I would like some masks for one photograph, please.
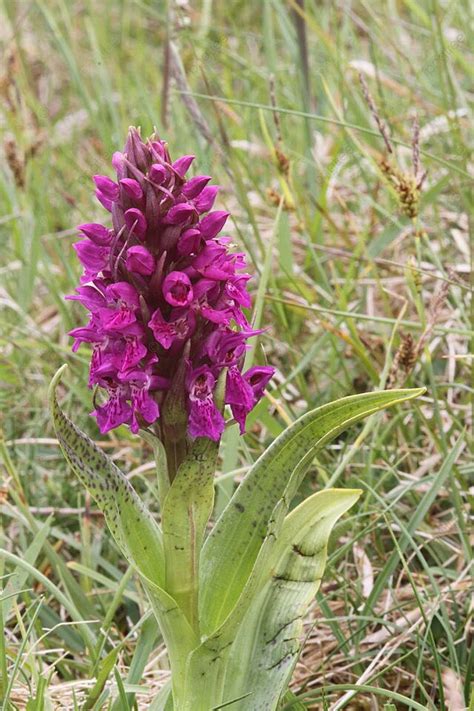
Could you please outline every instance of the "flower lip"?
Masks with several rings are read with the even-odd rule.
[[[190,389],[191,398],[203,399],[212,395],[213,388],[215,383],[215,379],[210,370],[205,366],[195,372]]]
[[[195,315],[191,310],[178,308],[171,312],[169,320],[165,320],[159,308],[153,313],[148,325],[156,340],[165,350],[169,350],[175,343],[183,343],[186,338],[190,337],[195,327]]]
[[[191,303],[193,299],[193,289],[189,277],[182,272],[177,271],[173,271],[168,274],[163,283],[162,289],[164,298],[170,305],[178,307],[181,306],[185,306]]]
[[[201,437],[207,437],[215,441],[219,441],[225,426],[225,422],[222,414],[215,405],[213,398],[213,392],[215,385],[215,378],[208,366],[203,366],[190,373],[188,377],[188,383],[190,407],[189,416],[189,433],[192,438]]]
[[[97,406],[95,410],[92,414],[96,416],[100,431],[104,434],[110,430],[115,428],[122,424],[129,423],[131,418],[132,410],[131,405],[127,402],[123,388],[117,387],[112,389],[110,385],[111,395],[108,401],[105,405]]]

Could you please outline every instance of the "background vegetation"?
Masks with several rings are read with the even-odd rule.
[[[104,219],[103,209],[94,201],[91,174],[110,173],[110,154],[122,146],[130,123],[168,138],[172,154],[197,153],[196,165],[222,185],[218,206],[232,211],[231,235],[251,255],[256,318],[269,328],[258,344],[256,356],[279,367],[275,385],[252,416],[249,434],[240,440],[234,427],[226,433],[218,482],[218,509],[248,465],[282,428],[309,408],[354,392],[401,385],[427,385],[427,394],[413,407],[378,416],[333,444],[314,464],[306,486],[312,490],[329,484],[364,488],[359,505],[337,530],[325,582],[307,619],[305,647],[294,676],[293,692],[312,709],[462,709],[468,706],[473,665],[469,509],[472,499],[472,344],[474,332],[470,298],[469,165],[469,5],[467,0],[316,2],[309,0],[216,1],[88,0],[8,0],[1,4],[0,122],[3,147],[0,175],[1,284],[0,288],[2,437],[0,444],[0,617],[5,630],[0,642],[0,677],[5,709],[145,709],[169,675],[155,622],[145,615],[144,593],[122,560],[93,504],[67,469],[54,438],[46,406],[46,388],[53,373],[63,361],[70,364],[63,402],[75,421],[115,457],[152,506],[155,485],[150,452],[124,428],[101,438],[91,417],[87,350],[72,355],[67,331],[85,320],[80,307],[63,299],[77,284],[80,269],[72,249],[77,223]]]

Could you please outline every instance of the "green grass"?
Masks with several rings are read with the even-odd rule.
[[[356,511],[339,526],[323,588],[306,622],[307,641],[294,675],[293,694],[309,708],[456,709],[469,706],[474,662],[469,633],[472,597],[470,511],[472,505],[474,376],[471,357],[474,334],[469,230],[471,149],[468,143],[470,100],[469,4],[463,0],[386,3],[317,3],[280,0],[181,3],[176,7],[149,0],[104,1],[6,0],[0,5],[2,54],[0,123],[6,148],[0,171],[0,371],[2,412],[0,454],[0,615],[5,631],[0,643],[0,694],[5,709],[145,709],[169,677],[160,638],[138,582],[126,567],[95,508],[66,467],[52,433],[45,393],[52,374],[63,361],[70,365],[64,406],[78,423],[114,455],[155,510],[152,453],[124,429],[101,438],[91,417],[87,351],[71,354],[67,332],[84,319],[79,307],[63,300],[80,278],[72,247],[75,224],[103,217],[93,198],[91,174],[109,172],[110,154],[122,147],[128,124],[141,125],[144,135],[156,128],[169,142],[172,154],[195,152],[197,165],[223,186],[218,204],[233,214],[230,232],[253,259],[255,314],[268,328],[250,357],[275,363],[280,373],[270,397],[252,412],[250,432],[242,441],[229,429],[223,443],[217,507],[223,507],[235,479],[284,426],[309,408],[344,395],[392,384],[428,387],[428,393],[415,406],[373,419],[336,442],[315,461],[304,491],[334,484],[365,489]],[[361,70],[394,144],[393,165],[410,174],[414,112],[421,124],[421,167],[428,171],[415,221],[405,216],[379,165],[385,148],[361,89],[356,70]],[[406,374],[395,355],[411,334],[414,367]],[[173,79],[162,72],[166,38],[175,46]]]

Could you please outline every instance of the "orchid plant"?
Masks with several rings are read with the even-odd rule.
[[[172,680],[153,708],[169,711],[209,711],[229,706],[236,711],[274,711],[283,701],[301,646],[302,618],[318,590],[326,562],[328,540],[336,521],[358,500],[361,490],[324,489],[292,508],[292,501],[317,452],[350,425],[382,409],[418,396],[422,390],[381,391],[348,397],[312,410],[286,429],[253,464],[213,526],[214,480],[220,440],[226,426],[237,423],[243,435],[248,414],[263,396],[274,369],[266,364],[244,369],[247,341],[261,332],[252,328],[244,311],[251,307],[244,254],[232,252],[229,238],[220,235],[229,213],[212,209],[218,187],[208,185],[210,176],[185,177],[194,157],[187,155],[172,162],[166,143],[155,136],[144,142],[136,129],[131,128],[124,151],[115,153],[112,162],[117,177],[94,176],[97,198],[111,214],[111,225],[90,223],[79,226],[83,238],[74,246],[85,271],[73,298],[89,311],[89,323],[71,332],[76,350],[83,342],[92,346],[89,386],[94,389],[94,414],[102,434],[123,424],[151,444],[156,459],[160,517],[151,512],[116,465],[63,414],[55,395],[64,365],[51,383],[50,398],[55,431],[67,461],[96,501],[117,544],[144,586],[167,648]]]

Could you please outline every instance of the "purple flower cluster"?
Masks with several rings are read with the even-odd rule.
[[[75,351],[83,341],[92,344],[89,387],[99,386],[108,392],[106,404],[97,405],[94,414],[103,433],[126,422],[135,434],[142,425],[166,426],[166,413],[181,408],[180,416],[190,437],[207,437],[217,441],[225,428],[223,414],[215,402],[215,390],[221,372],[226,369],[224,397],[243,433],[247,415],[261,397],[274,369],[260,365],[242,373],[247,339],[258,332],[251,329],[242,309],[251,305],[246,286],[250,276],[241,271],[245,266],[244,254],[229,252],[229,237],[218,236],[228,217],[227,211],[212,211],[218,188],[208,185],[209,176],[185,177],[194,157],[188,154],[172,162],[165,142],[153,137],[144,143],[136,129],[131,128],[123,153],[115,152],[112,162],[117,179],[95,175],[96,197],[112,216],[112,229],[97,223],[83,224],[78,228],[85,238],[73,245],[85,270],[76,294],[67,298],[78,300],[90,313],[89,324],[72,331]]]

